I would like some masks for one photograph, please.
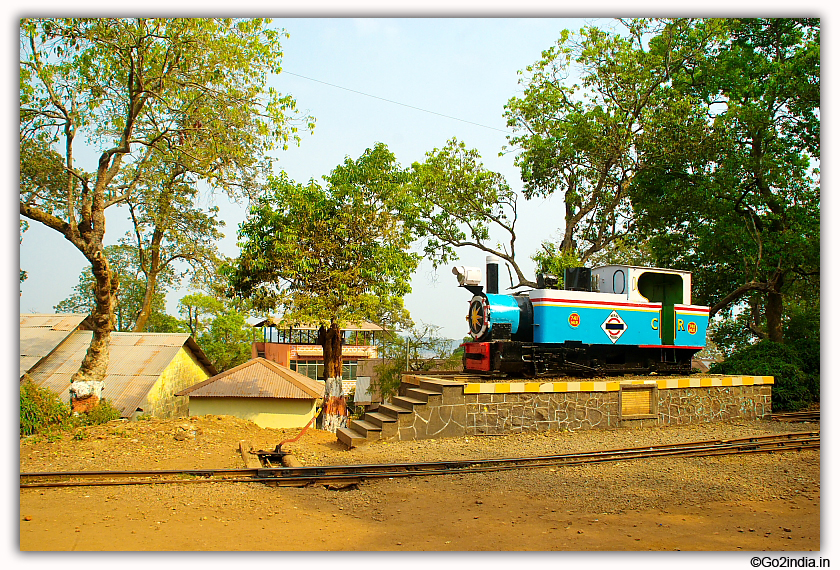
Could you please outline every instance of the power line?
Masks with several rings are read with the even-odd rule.
[[[447,115],[399,102],[388,99],[330,83],[283,70],[282,72],[287,74],[305,79],[332,87],[352,92],[358,94],[416,110],[423,112],[440,116],[446,118],[459,121],[495,131],[507,133],[507,131],[493,127]]]

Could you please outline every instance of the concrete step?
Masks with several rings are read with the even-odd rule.
[[[344,427],[339,427],[336,432],[338,441],[345,445],[348,449],[365,443],[368,441],[365,436],[350,428]]]
[[[379,413],[387,415],[395,419],[399,417],[399,414],[405,414],[412,413],[412,409],[408,409],[398,405],[385,403],[379,406]]]
[[[367,440],[379,439],[381,430],[381,427],[365,420],[352,419],[348,427],[363,435]]]
[[[378,426],[382,428],[384,424],[392,423],[396,421],[396,417],[389,416],[379,412],[367,412],[364,417],[364,420],[370,423]]]
[[[422,389],[434,391],[441,394],[445,388],[454,387],[459,387],[462,389],[466,382],[458,382],[428,378],[425,378],[419,381],[419,387]]]
[[[413,410],[414,405],[422,405],[427,404],[425,400],[418,399],[408,396],[394,396],[392,399],[392,403],[398,406]]]
[[[425,402],[427,402],[431,396],[440,396],[442,392],[435,391],[419,388],[409,388],[406,392],[406,396]]]

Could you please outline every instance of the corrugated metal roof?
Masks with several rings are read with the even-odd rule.
[[[121,410],[126,417],[132,414],[144,400],[149,391],[157,380],[158,376],[141,375],[137,376],[130,376],[107,374],[104,379],[103,397],[115,407]],[[58,394],[60,399],[65,402],[69,402],[69,394],[70,380],[73,373],[55,373],[46,378],[43,382],[35,382],[40,386],[45,387]]]
[[[306,399],[323,398],[324,386],[306,376],[264,358],[254,358],[241,365],[177,393],[176,395],[188,395],[192,397],[249,397],[295,399]]]
[[[188,348],[213,376],[217,371],[190,336],[185,334],[128,333],[112,332],[108,369],[106,373],[103,396],[126,416],[134,412],[157,380],[184,345]],[[48,356],[30,370],[30,375],[35,383],[57,392],[65,402],[69,399],[70,378],[79,368],[89,346],[93,335],[92,331],[75,331]]]
[[[29,371],[41,360],[52,352],[69,336],[71,332],[77,329],[87,315],[83,314],[22,314],[20,318],[20,376]]]
[[[79,313],[53,314],[36,314],[20,314],[20,328],[48,328],[55,330],[71,331],[76,329],[87,316],[87,314]]]

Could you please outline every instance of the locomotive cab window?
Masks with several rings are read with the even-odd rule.
[[[667,345],[674,345],[675,323],[674,305],[683,303],[683,279],[680,275],[663,273],[645,272],[638,279],[638,292],[650,302],[657,303],[662,303],[662,310],[660,318],[661,343]]]
[[[614,272],[613,277],[613,293],[620,294],[626,294],[626,276],[623,270],[619,270]]]

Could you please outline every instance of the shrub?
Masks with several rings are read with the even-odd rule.
[[[69,406],[61,402],[58,395],[46,388],[36,386],[30,378],[26,377],[20,385],[20,435],[30,435],[55,428],[61,429],[69,421]]]
[[[102,401],[89,412],[75,417],[71,416],[69,405],[62,402],[57,394],[46,388],[36,386],[30,377],[26,376],[20,385],[20,436],[26,436],[41,433],[71,429],[102,424],[121,417],[121,411],[106,401]],[[77,440],[81,437],[77,431],[73,438]]]
[[[102,400],[86,414],[79,416],[81,424],[87,426],[103,424],[115,419],[119,419],[121,416],[121,411],[113,406],[107,400]]]
[[[775,411],[793,411],[806,407],[810,402],[819,399],[819,369],[814,373],[809,373],[810,366],[806,365],[801,352],[796,346],[771,342],[765,340],[736,352],[723,362],[714,364],[710,369],[711,373],[742,375],[759,375],[774,376],[775,381],[772,392],[772,406]]]

